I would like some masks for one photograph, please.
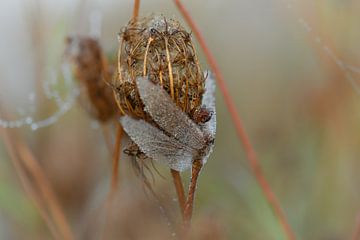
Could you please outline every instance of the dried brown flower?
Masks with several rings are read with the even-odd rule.
[[[177,105],[193,119],[193,115],[201,106],[201,101],[204,90],[204,82],[205,78],[198,62],[198,59],[192,42],[191,35],[176,20],[168,19],[161,15],[148,17],[135,21],[131,21],[122,31],[120,35],[121,42],[118,59],[118,74],[114,84],[115,94],[118,105],[122,113],[140,118],[147,119],[147,117],[136,86],[136,77],[148,76],[152,82],[160,85],[166,90]]]
[[[96,39],[89,37],[68,37],[66,41],[67,43],[66,56],[70,59],[73,64],[75,77],[79,82],[82,89],[80,99],[81,103],[88,113],[101,122],[105,122],[112,118],[118,110],[117,109],[112,90],[106,83],[112,76],[111,68],[110,70],[102,53],[101,47],[99,43]]]

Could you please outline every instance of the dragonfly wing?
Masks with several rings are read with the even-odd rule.
[[[120,121],[125,131],[129,136],[131,140],[135,142],[143,153],[154,160],[166,165],[172,169],[179,171],[183,171],[191,168],[193,157],[196,152],[195,150],[173,138],[166,135],[159,129],[151,125],[143,120],[137,120],[131,117],[127,116],[120,117]]]
[[[203,129],[210,134],[212,138],[215,138],[216,130],[216,115],[215,96],[215,92],[216,86],[215,81],[214,74],[210,73],[209,74],[205,82],[205,91],[202,100],[202,105],[206,107],[206,109],[207,109],[212,112],[212,114],[211,119],[207,122],[206,122],[202,128]]]
[[[200,149],[204,146],[205,142],[203,133],[198,125],[195,124],[173,101],[167,92],[162,87],[151,82],[145,77],[137,77],[137,84],[141,98],[145,106],[145,111],[149,113],[153,120],[164,130],[182,143],[190,146],[195,149]]]

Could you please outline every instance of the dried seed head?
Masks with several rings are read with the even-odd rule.
[[[178,106],[191,117],[195,109],[200,107],[201,103],[202,95],[204,91],[204,82],[205,78],[198,62],[197,56],[192,42],[190,33],[184,30],[180,23],[172,19],[167,19],[163,16],[150,16],[135,22],[130,22],[122,31],[120,37],[121,45],[119,50],[118,75],[115,81],[115,94],[118,105],[123,114],[128,114],[132,116],[145,119],[147,118],[136,85],[136,77],[148,76],[151,81],[162,86],[169,94],[177,106]]]
[[[112,71],[107,68],[107,64],[102,54],[101,47],[97,40],[89,37],[69,37],[66,39],[67,47],[65,53],[67,58],[70,59],[74,69],[74,75],[79,82],[82,89],[80,99],[82,105],[88,113],[98,120],[104,122],[112,118],[118,110],[117,109],[113,94],[110,88],[107,86],[105,81],[109,81],[111,79]]]

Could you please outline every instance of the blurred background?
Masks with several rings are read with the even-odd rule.
[[[194,1],[186,0],[185,4],[201,29],[222,70],[246,129],[256,150],[267,179],[279,201],[298,239],[319,239],[324,240],[351,239],[360,207],[360,47],[360,2],[353,0],[312,1],[308,0]],[[115,60],[118,46],[117,33],[131,18],[133,1],[31,1],[9,0],[0,2],[0,103],[1,107],[0,178],[0,239],[52,239],[51,234],[36,205],[26,193],[14,167],[10,149],[24,143],[32,152],[36,160],[44,170],[77,239],[97,239],[101,231],[105,232],[105,239],[176,239],[174,228],[180,219],[176,196],[168,169],[156,164],[163,177],[154,172],[155,178],[153,186],[159,200],[149,194],[133,170],[130,160],[123,156],[121,160],[119,192],[107,223],[102,222],[102,205],[107,195],[111,173],[111,159],[101,126],[87,115],[75,99],[76,83],[60,76],[66,35],[99,35],[100,42],[109,59]],[[195,239],[286,239],[249,168],[241,143],[238,139],[219,90],[216,95],[218,124],[215,148],[200,177],[195,207],[192,237]],[[184,21],[172,1],[141,1],[140,16],[158,13]],[[207,67],[202,51],[197,47],[203,69]],[[17,120],[20,128],[9,129],[10,120]],[[11,143],[5,144],[5,134],[10,137]],[[188,181],[189,173],[184,173],[185,185]],[[110,135],[114,135],[114,128],[109,127]],[[30,176],[26,183],[30,184],[34,181]]]

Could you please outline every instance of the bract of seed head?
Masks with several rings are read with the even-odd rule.
[[[173,19],[166,18],[162,15],[153,15],[134,21],[130,21],[128,25],[123,28],[120,34],[120,46],[118,60],[119,71],[114,83],[114,87],[117,103],[122,113],[146,120],[147,116],[136,86],[136,78],[147,76],[150,81],[163,87],[172,99],[181,110],[191,116],[195,109],[200,107],[204,90],[204,84],[205,78],[199,64],[197,55],[191,38],[191,34],[182,27],[179,22]]]

